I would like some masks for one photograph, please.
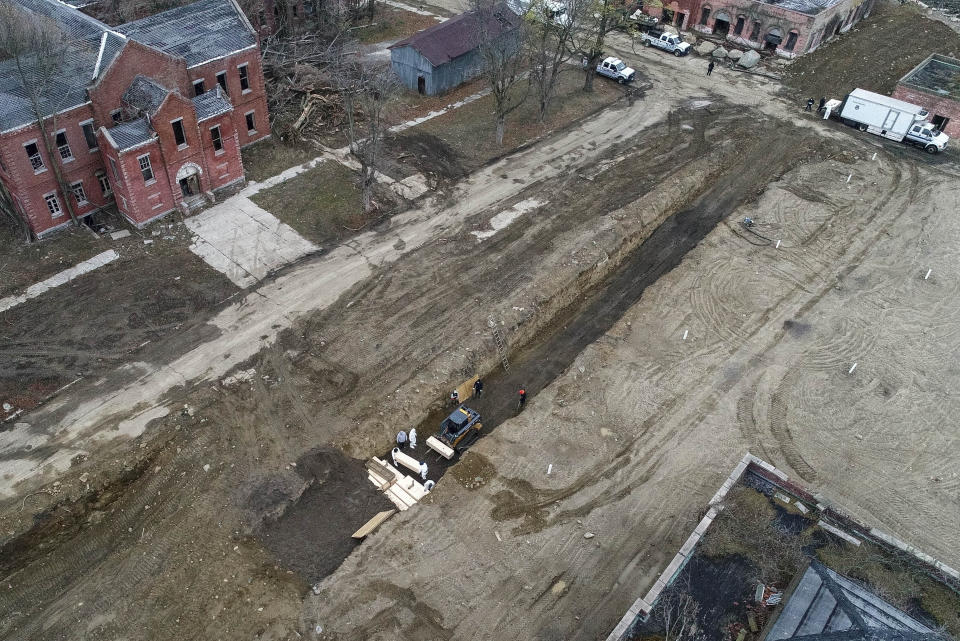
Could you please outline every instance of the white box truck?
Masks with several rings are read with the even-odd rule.
[[[831,100],[826,103],[824,119],[836,114],[840,120],[851,126],[855,126],[861,130],[888,138],[900,142],[904,142],[922,147],[929,153],[938,153],[945,148],[949,138],[926,120],[929,115],[925,109],[913,104],[861,89],[855,89],[843,101]]]

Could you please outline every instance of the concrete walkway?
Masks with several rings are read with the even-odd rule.
[[[112,249],[79,263],[71,268],[64,270],[45,280],[34,284],[27,288],[23,294],[6,297],[0,300],[0,313],[38,296],[51,289],[64,284],[82,275],[90,272],[117,259],[119,255]]]

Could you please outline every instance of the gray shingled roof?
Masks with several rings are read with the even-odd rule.
[[[233,3],[228,0],[200,0],[195,3],[122,25],[116,29],[135,40],[157,48],[169,54],[185,58],[189,67],[256,45],[256,39],[245,19],[237,12]]]
[[[130,149],[153,139],[155,134],[146,118],[141,118],[132,121],[118,124],[107,130],[121,152]]]
[[[193,103],[197,115],[198,121],[202,121],[232,110],[232,105],[221,90],[219,85],[216,85],[214,89],[194,98]]]
[[[824,566],[813,560],[788,597],[764,641],[784,641],[803,638],[808,641],[862,641],[934,641],[937,637],[930,628],[887,602],[866,588]]]
[[[841,0],[760,0],[762,3],[807,15],[816,15],[829,8],[837,4]]]
[[[474,49],[479,45],[478,34],[479,20],[474,11],[469,11],[418,32],[410,37],[395,43],[388,48],[392,49],[409,46],[421,54],[435,67],[446,63]],[[517,27],[521,20],[505,3],[497,4],[487,17],[487,29],[491,37],[496,37]]]
[[[96,80],[102,77],[114,59],[123,47],[127,40],[124,36],[114,32],[108,32],[105,36],[105,42],[102,43],[103,48],[99,63],[99,67],[96,68],[97,75]]]
[[[122,101],[128,105],[142,111],[153,115],[171,92],[170,90],[158,84],[151,79],[141,75],[137,75],[122,97]]]

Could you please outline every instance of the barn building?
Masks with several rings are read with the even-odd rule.
[[[898,81],[892,97],[924,107],[930,114],[932,124],[951,137],[960,137],[960,60],[937,54],[933,54]]]
[[[390,47],[392,68],[406,87],[427,95],[442,94],[477,76],[482,70],[483,62],[480,50],[480,33],[486,33],[492,39],[509,39],[520,24],[520,18],[504,4],[499,4],[483,17],[479,17],[475,11],[469,11],[421,31],[406,39],[397,42]]]
[[[40,237],[71,222],[69,212],[81,219],[111,205],[138,228],[174,210],[188,211],[245,180],[240,148],[266,137],[270,131],[257,35],[234,0],[204,0],[113,28],[57,0],[18,0],[18,5],[31,19],[54,25],[64,35],[62,58],[41,91],[31,91],[23,82],[13,58],[0,62],[0,184],[34,235]],[[29,94],[40,95],[39,107],[47,134],[45,139]]]

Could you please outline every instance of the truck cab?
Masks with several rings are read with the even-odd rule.
[[[912,143],[923,147],[927,152],[932,154],[940,152],[944,150],[950,137],[943,133],[929,122],[915,122],[908,131],[905,138]]]
[[[599,64],[596,68],[596,73],[616,80],[621,84],[633,81],[635,74],[635,70],[627,66],[622,60],[612,57],[608,57]]]

